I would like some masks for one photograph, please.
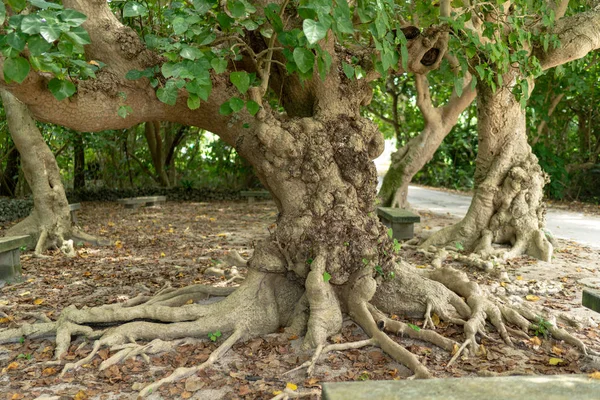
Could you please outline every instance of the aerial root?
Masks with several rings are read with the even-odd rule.
[[[161,386],[165,384],[171,383],[190,376],[202,370],[218,361],[234,344],[245,337],[245,332],[241,330],[235,330],[218,348],[214,350],[206,361],[199,365],[192,367],[182,367],[178,368],[170,375],[147,386],[139,392],[139,396],[144,397],[150,394]]]
[[[447,351],[452,352],[457,344],[456,342],[441,335],[434,331],[424,329],[417,330],[412,328],[407,324],[400,321],[390,319],[386,316],[373,305],[368,304],[368,308],[371,314],[376,321],[379,329],[398,335],[407,336],[413,339],[419,339],[433,344]]]
[[[461,345],[448,363],[446,367],[447,368],[449,368],[458,358],[465,349],[467,346],[471,344],[471,338],[468,338],[468,339],[464,341],[462,345]]]
[[[312,376],[317,363],[320,356],[332,351],[342,351],[352,349],[358,349],[367,346],[376,346],[377,344],[374,338],[364,340],[352,342],[335,344],[325,345],[326,346],[321,345],[316,348],[312,358],[304,362],[304,363],[297,367],[284,373],[286,375],[294,372],[303,368],[307,368],[307,375]]]

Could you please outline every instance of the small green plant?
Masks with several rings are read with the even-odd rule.
[[[85,242],[81,241],[77,243],[78,248],[79,247],[83,247],[84,245],[84,243]]]
[[[217,331],[209,333],[208,336],[210,340],[214,342],[217,341],[218,338],[222,336],[222,334],[218,329]]]
[[[369,264],[369,261],[367,259],[363,258],[362,261],[365,266]]]
[[[382,267],[378,265],[377,264],[374,268],[375,272],[379,275],[383,277],[384,275],[384,273]]]
[[[395,279],[395,273],[394,271],[390,271],[388,274],[388,280],[392,280]]]
[[[465,250],[464,249],[464,247],[462,243],[458,241],[456,242],[455,243],[455,248],[459,251]]]
[[[324,282],[327,282],[331,279],[331,275],[327,272],[325,271],[323,274],[323,278]]]
[[[20,249],[20,251],[26,251],[27,250],[27,246],[21,246]]]
[[[550,334],[550,329],[552,325],[549,321],[546,320],[542,317],[537,317],[537,324],[534,333],[535,336],[543,336],[545,340],[546,339],[547,339]]]
[[[363,371],[358,377],[359,380],[364,381],[369,380],[370,378],[370,376],[368,372],[367,371]]]
[[[22,353],[17,356],[18,359],[24,359],[31,360],[33,358],[32,354],[29,353],[25,354]]]
[[[345,241],[347,242],[344,242],[344,246],[348,247],[349,246],[349,242]]]
[[[387,231],[388,236],[391,240],[393,236],[393,229],[391,228],[390,227]]]
[[[193,182],[192,180],[182,179],[180,182],[181,186],[186,190],[191,190],[193,187]]]
[[[308,258],[306,261],[307,264],[310,265],[312,264],[314,260],[312,258]]]
[[[25,340],[25,337],[23,336],[21,336],[19,340],[20,345],[21,344],[24,344]]]
[[[400,249],[401,251],[402,246],[398,241],[397,239],[394,239],[393,244],[393,249],[395,253],[399,253]]]

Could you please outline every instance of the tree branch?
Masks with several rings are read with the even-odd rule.
[[[600,48],[600,5],[596,5],[592,10],[563,18],[557,21],[555,26],[547,34],[557,34],[560,40],[561,44],[558,48],[550,48],[545,52],[541,46],[535,47],[533,54],[539,59],[542,67],[545,70],[583,57],[593,50]]]
[[[439,113],[434,107],[431,99],[428,80],[426,76],[421,74],[415,74],[415,84],[417,91],[417,98],[416,103],[422,113],[426,123],[433,121],[435,119],[439,119],[440,117]]]

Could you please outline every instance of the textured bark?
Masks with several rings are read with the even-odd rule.
[[[470,89],[470,81],[465,85],[460,97],[454,92],[447,104],[442,107],[437,108],[433,106],[429,90],[429,86],[426,76],[416,74],[415,78],[418,95],[417,102],[425,121],[425,127],[419,135],[411,139],[406,145],[399,149],[391,155],[392,162],[383,180],[382,186],[378,195],[383,205],[388,207],[409,208],[407,200],[408,187],[415,174],[431,159],[443,140],[450,132],[457,122],[459,116],[469,105],[475,97],[476,91]]]
[[[504,255],[510,257],[524,253],[549,262],[552,255],[552,246],[547,239],[543,230],[545,223],[545,207],[542,201],[543,195],[543,187],[548,181],[548,177],[541,169],[527,142],[525,112],[509,89],[504,87],[494,92],[482,83],[478,83],[478,127],[479,149],[476,163],[475,182],[475,191],[470,208],[462,221],[431,236],[423,245],[444,246],[460,242],[466,249],[488,255],[493,254],[492,243],[511,244],[513,248]],[[506,77],[505,83],[515,80],[515,75]]]
[[[24,174],[32,190],[34,199],[34,208],[29,216],[6,232],[6,236],[30,235],[36,245],[36,253],[40,253],[49,247],[62,245],[64,239],[71,235],[71,223],[68,203],[60,177],[60,172],[54,156],[45,142],[26,106],[5,90],[1,90],[0,93],[6,112],[9,129],[14,142],[21,155],[21,161]]]

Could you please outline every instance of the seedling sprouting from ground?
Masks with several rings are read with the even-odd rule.
[[[462,242],[457,242],[459,241],[455,242],[455,246],[458,251],[460,251],[464,250],[464,246],[463,246]]]
[[[552,325],[549,321],[546,320],[542,317],[538,317],[536,326],[534,324],[535,328],[534,335],[540,337],[538,336],[543,336],[545,340],[548,336],[549,336],[550,332],[549,330]]]
[[[18,359],[24,359],[22,358],[29,360],[31,360],[33,358],[32,354],[29,353],[25,354],[22,353],[17,356]]]
[[[323,279],[326,283],[327,282],[331,279],[331,275],[327,272],[324,272],[323,275]]]
[[[399,253],[399,250],[400,252],[402,246],[398,241],[397,239],[394,239],[393,244],[393,248],[395,253]]]
[[[222,336],[222,334],[218,329],[217,331],[209,333],[208,336],[210,340],[214,342],[217,341],[218,338]]]
[[[377,264],[374,268],[375,271],[378,275],[383,277],[384,275],[384,273],[382,267],[378,265]]]

